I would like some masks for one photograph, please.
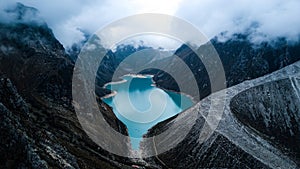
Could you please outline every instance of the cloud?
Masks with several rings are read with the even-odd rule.
[[[183,1],[180,5],[180,7],[176,14],[176,15],[185,19],[195,25],[209,37],[213,37],[221,32],[227,31],[229,35],[236,33],[242,33],[250,30],[253,34],[252,37],[254,41],[259,39],[264,40],[280,37],[286,37],[287,39],[292,41],[299,40],[300,26],[300,21],[298,17],[300,14],[300,0],[267,0],[263,1],[259,0],[233,0],[229,1],[213,0],[190,0],[188,1]]]
[[[39,17],[38,10],[34,8],[29,8],[31,7],[24,8],[24,5],[19,3],[7,4],[3,4],[0,1],[0,22],[5,23],[17,23],[15,22],[22,23],[27,23],[44,24],[43,18]]]
[[[63,1],[59,0],[45,1],[41,2],[34,0],[25,0],[20,2],[28,6],[36,7],[40,12],[41,16],[45,19],[49,26],[52,28],[55,35],[62,44],[66,47],[71,46],[75,42],[81,41],[85,38],[82,32],[82,30],[87,32],[91,34],[99,29],[104,26],[115,20],[120,19],[127,16],[135,14],[149,12],[155,12],[162,13],[171,14],[175,13],[177,7],[174,3],[170,5],[168,0],[154,0],[150,1],[146,0],[98,0],[94,1],[90,0],[69,0]],[[176,0],[173,2],[180,1]]]
[[[41,2],[34,0],[22,0],[18,2],[34,7],[38,9],[41,15],[52,29],[55,35],[62,44],[66,47],[70,46],[74,43],[85,39],[82,29],[91,34],[113,21],[130,15],[148,12],[154,12],[174,15],[187,20],[210,38],[222,32],[227,31],[227,36],[236,33],[248,31],[252,31],[252,40],[257,41],[279,37],[286,37],[290,40],[299,40],[300,24],[298,17],[300,14],[300,0],[268,0],[264,1],[258,0],[230,0],[226,1],[220,0],[175,0],[171,1],[167,0],[79,0],[54,0]],[[16,1],[14,0],[3,0],[0,3],[1,8]]]

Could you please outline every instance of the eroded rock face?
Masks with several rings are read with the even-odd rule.
[[[263,84],[249,89],[240,93],[231,100],[231,109],[235,116],[244,124],[256,130],[260,135],[268,140],[278,147],[284,152],[300,163],[300,108],[299,91],[300,87],[299,82],[300,79],[296,77],[288,78]]]

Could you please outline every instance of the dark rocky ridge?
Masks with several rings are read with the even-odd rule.
[[[0,23],[0,117],[1,121],[0,128],[0,154],[1,158],[0,163],[0,168],[108,168],[129,168],[133,162],[125,158],[114,155],[104,150],[93,142],[82,129],[79,123],[72,105],[71,88],[73,64],[69,59],[62,46],[55,38],[52,32],[45,23],[38,20],[23,20],[26,18],[18,17],[14,21]],[[99,108],[106,118],[108,123],[116,130],[127,135],[127,129],[115,116],[108,106],[100,102]],[[16,12],[16,17],[25,13],[35,13],[35,9],[26,7],[18,3],[15,8],[8,11],[9,13]]]
[[[246,80],[257,78],[280,69],[299,60],[300,58],[300,43],[289,43],[283,38],[279,38],[273,42],[264,42],[260,44],[254,44],[249,41],[247,34],[236,34],[230,39],[224,42],[220,42],[217,38],[213,39],[208,43],[201,46],[196,50],[204,56],[210,56],[209,46],[210,42],[216,50],[222,62],[224,68],[226,79],[226,85],[229,87],[240,83]],[[199,88],[200,97],[204,98],[211,93],[211,84],[205,66],[192,49],[190,49],[187,45],[183,45],[174,53],[179,57],[189,66],[198,84]],[[167,74],[163,71],[162,71],[155,74],[154,79],[157,85],[160,87],[172,90],[179,91],[175,81]],[[171,66],[168,70],[176,71],[178,68],[177,64]],[[194,92],[190,92],[189,95],[194,96]],[[189,85],[188,79],[184,84]],[[186,77],[186,79],[193,78],[191,77]]]

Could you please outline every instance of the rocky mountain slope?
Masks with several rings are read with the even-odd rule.
[[[29,14],[32,18],[37,13],[36,9],[26,7],[19,3],[11,9],[7,10],[8,14],[14,13],[13,21],[0,23],[0,117],[1,121],[0,126],[0,168],[113,168],[125,168],[132,165],[130,160],[119,157],[103,150],[92,141],[81,128],[71,102],[71,84],[73,68],[73,64],[68,58],[63,47],[55,38],[52,32],[44,22],[33,20],[28,21],[26,15]],[[104,104],[100,103],[99,107],[107,121],[114,129],[126,135],[127,131],[124,125],[118,120],[110,109]]]
[[[230,105],[232,111],[237,118],[237,119],[250,128],[252,128],[265,139],[269,141],[293,159],[300,165],[300,107],[299,88],[300,90],[299,81],[299,76],[288,77],[256,86],[240,93],[233,98]]]
[[[264,42],[260,44],[254,44],[249,41],[248,35],[244,34],[236,34],[230,39],[224,42],[220,42],[217,38],[213,39],[207,44],[203,45],[197,49],[194,49],[204,56],[209,56],[209,43],[212,44],[217,52],[222,62],[224,68],[226,79],[226,83],[227,87],[235,85],[244,81],[256,78],[278,70],[300,59],[300,44],[287,42],[284,38],[279,38],[273,41],[268,42]],[[203,98],[207,96],[211,93],[211,86],[208,74],[204,64],[198,57],[193,50],[186,45],[183,45],[174,53],[186,63],[191,70],[198,84],[199,88],[200,97]],[[179,91],[176,83],[166,72],[162,71],[155,74],[154,79],[157,85],[163,88]],[[178,65],[175,64],[167,69],[174,72],[178,69]],[[188,79],[184,85],[190,85]],[[191,92],[187,94],[193,95],[195,94]],[[191,77],[186,77],[186,79],[193,78]]]
[[[163,137],[154,137],[153,142],[143,142],[143,149],[145,154],[152,154],[161,149],[165,143],[172,144],[181,136],[171,134],[184,129],[188,124],[192,124],[191,130],[180,144],[166,152],[145,160],[149,163],[153,163],[168,168],[275,168],[300,168],[299,133],[299,118],[300,114],[299,107],[299,85],[298,80],[300,76],[300,61],[293,64],[271,74],[252,80],[247,81],[213,94],[205,98],[190,109],[182,113],[176,118],[163,122],[153,127],[145,137],[149,137],[163,132],[172,127],[173,131],[170,135],[166,135]],[[224,108],[221,115],[216,113],[208,114],[208,112],[216,112],[220,110],[215,107],[210,108],[213,100],[222,98],[224,93],[226,94]],[[215,123],[217,118],[221,121],[216,128]]]

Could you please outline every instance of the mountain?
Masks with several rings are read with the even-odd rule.
[[[148,163],[155,165],[159,165],[165,168],[270,168],[299,168],[300,164],[300,153],[299,148],[300,128],[299,121],[300,115],[299,102],[300,100],[299,93],[300,61],[267,75],[251,80],[246,81],[239,84],[213,94],[203,99],[193,107],[181,113],[175,118],[164,121],[151,128],[145,137],[157,136],[151,141],[143,140],[142,149],[144,154],[155,154],[157,150],[163,149],[167,145],[175,145],[178,138],[183,137],[181,131],[185,131],[186,127],[191,124],[191,128],[182,142],[165,152],[156,156],[145,159]],[[227,97],[224,101],[224,107],[221,114],[214,113],[221,110],[211,105],[213,100],[220,102],[225,92]],[[160,137],[157,135],[171,128],[172,132]],[[218,117],[220,121],[216,128],[215,124]]]
[[[169,75],[172,74],[180,74],[182,70],[179,68],[181,67],[175,57],[168,57],[174,55],[178,56],[190,69],[192,73],[191,76],[184,76],[182,80],[184,86],[190,86],[190,79],[195,78],[198,86],[199,87],[200,99],[207,97],[211,92],[211,86],[209,77],[205,66],[193,50],[196,50],[204,56],[209,56],[211,51],[207,49],[212,45],[213,45],[221,61],[225,72],[226,80],[226,86],[229,87],[240,83],[246,80],[257,78],[280,69],[299,60],[300,58],[300,43],[291,43],[283,38],[279,38],[269,42],[263,42],[259,44],[253,44],[249,39],[250,35],[244,34],[235,34],[232,38],[225,41],[219,41],[217,37],[196,49],[192,49],[188,46],[184,44],[179,48],[175,52],[171,51],[167,54],[157,54],[157,49],[150,52],[144,52],[140,54],[135,54],[139,51],[144,50],[148,48],[135,48],[132,46],[119,46],[115,52],[108,51],[106,56],[100,65],[97,78],[98,91],[103,91],[102,87],[105,83],[121,79],[111,79],[116,69],[122,69],[123,74],[130,73],[136,71],[131,67],[143,69],[135,65],[141,65],[146,68],[150,68],[138,72],[142,74],[152,74],[154,75],[153,79],[158,87],[179,92],[179,88],[174,78]],[[126,58],[133,54],[142,56],[135,57],[134,59],[141,58],[141,60],[129,63],[125,63],[120,68],[119,65]],[[194,91],[184,91],[190,95],[196,97]],[[110,91],[99,92],[99,96],[103,96]],[[151,69],[151,67],[160,67],[161,70],[155,69]],[[153,58],[157,58],[155,61],[149,62]],[[162,55],[163,57],[159,58],[158,55]],[[165,72],[165,70],[170,70],[170,72]],[[152,57],[152,53],[156,53]]]
[[[206,49],[212,44],[218,54],[223,66],[225,72],[227,88],[247,80],[257,78],[280,69],[299,60],[300,58],[300,43],[289,43],[283,38],[279,38],[271,42],[264,42],[260,44],[254,44],[249,41],[248,35],[236,34],[230,39],[224,42],[220,42],[217,38],[212,39],[210,42],[201,46],[197,49],[199,53],[209,57],[210,51]],[[193,50],[186,45],[183,45],[174,53],[186,63],[193,73],[193,75],[197,82],[201,99],[207,97],[211,92],[211,86],[208,74],[204,65]],[[170,78],[169,74],[163,71],[159,71],[153,78],[158,86],[164,88],[172,90],[179,91],[179,89],[174,79]],[[167,69],[174,72],[178,69],[178,65],[175,64]],[[185,81],[183,85],[190,85],[189,81]],[[193,91],[189,93],[192,97],[194,95]],[[187,80],[193,77],[186,77]]]
[[[228,89],[211,94],[210,82],[205,66],[192,49],[184,44],[174,53],[188,65],[197,81],[200,95],[202,100],[190,109],[182,113],[178,117],[161,122],[148,131],[145,137],[157,135],[172,127],[174,132],[184,130],[183,126],[195,122],[187,136],[175,147],[166,152],[145,160],[148,162],[168,168],[288,168],[298,168],[300,164],[299,137],[299,123],[300,114],[299,103],[299,77],[300,43],[288,43],[283,37],[271,42],[266,42],[259,44],[254,44],[249,41],[247,35],[238,34],[223,43],[214,38],[211,42],[218,53],[224,67]],[[222,98],[222,92],[226,92],[225,106],[222,117],[215,116],[221,120],[215,131],[214,121],[209,122],[208,113],[212,100]],[[144,141],[142,145],[145,154],[154,154],[154,150],[162,149],[161,145],[175,143],[177,136],[165,135],[164,138],[158,137],[151,143]],[[177,83],[167,72],[159,71],[153,78],[159,87],[171,90],[179,91]],[[202,55],[209,54],[206,49],[209,44],[205,44],[197,49]],[[208,140],[200,141],[202,130],[206,130],[210,136]],[[176,73],[180,67],[176,64],[169,64],[171,73]],[[183,85],[191,85],[187,79]],[[193,90],[188,95],[194,96]],[[184,76],[189,79],[193,77]]]
[[[122,44],[116,47],[115,51],[108,50],[105,55],[99,66],[97,73],[96,90],[97,96],[101,97],[111,92],[110,91],[102,88],[106,83],[113,81],[121,81],[120,77],[124,75],[129,74],[134,72],[144,74],[154,74],[159,70],[148,69],[150,70],[143,70],[147,67],[154,67],[157,65],[163,65],[164,60],[168,61],[171,55],[172,57],[173,51],[165,51],[161,49],[155,49],[151,47],[144,46],[140,46],[136,47],[130,44]]]
[[[45,22],[41,21],[39,17],[34,18],[37,10],[18,3],[14,6],[6,11],[8,16],[14,16],[10,22],[0,22],[0,117],[1,121],[0,126],[0,168],[96,168],[100,166],[107,168],[125,168],[131,165],[129,160],[113,155],[99,147],[91,140],[83,130],[78,120],[72,104],[71,90],[73,67],[73,63],[69,58],[60,42],[55,37]],[[116,130],[127,136],[127,130],[124,124],[117,119],[111,110],[107,105],[99,103],[99,108],[110,125]],[[32,18],[28,19],[29,13]],[[114,143],[115,139],[110,141]]]

